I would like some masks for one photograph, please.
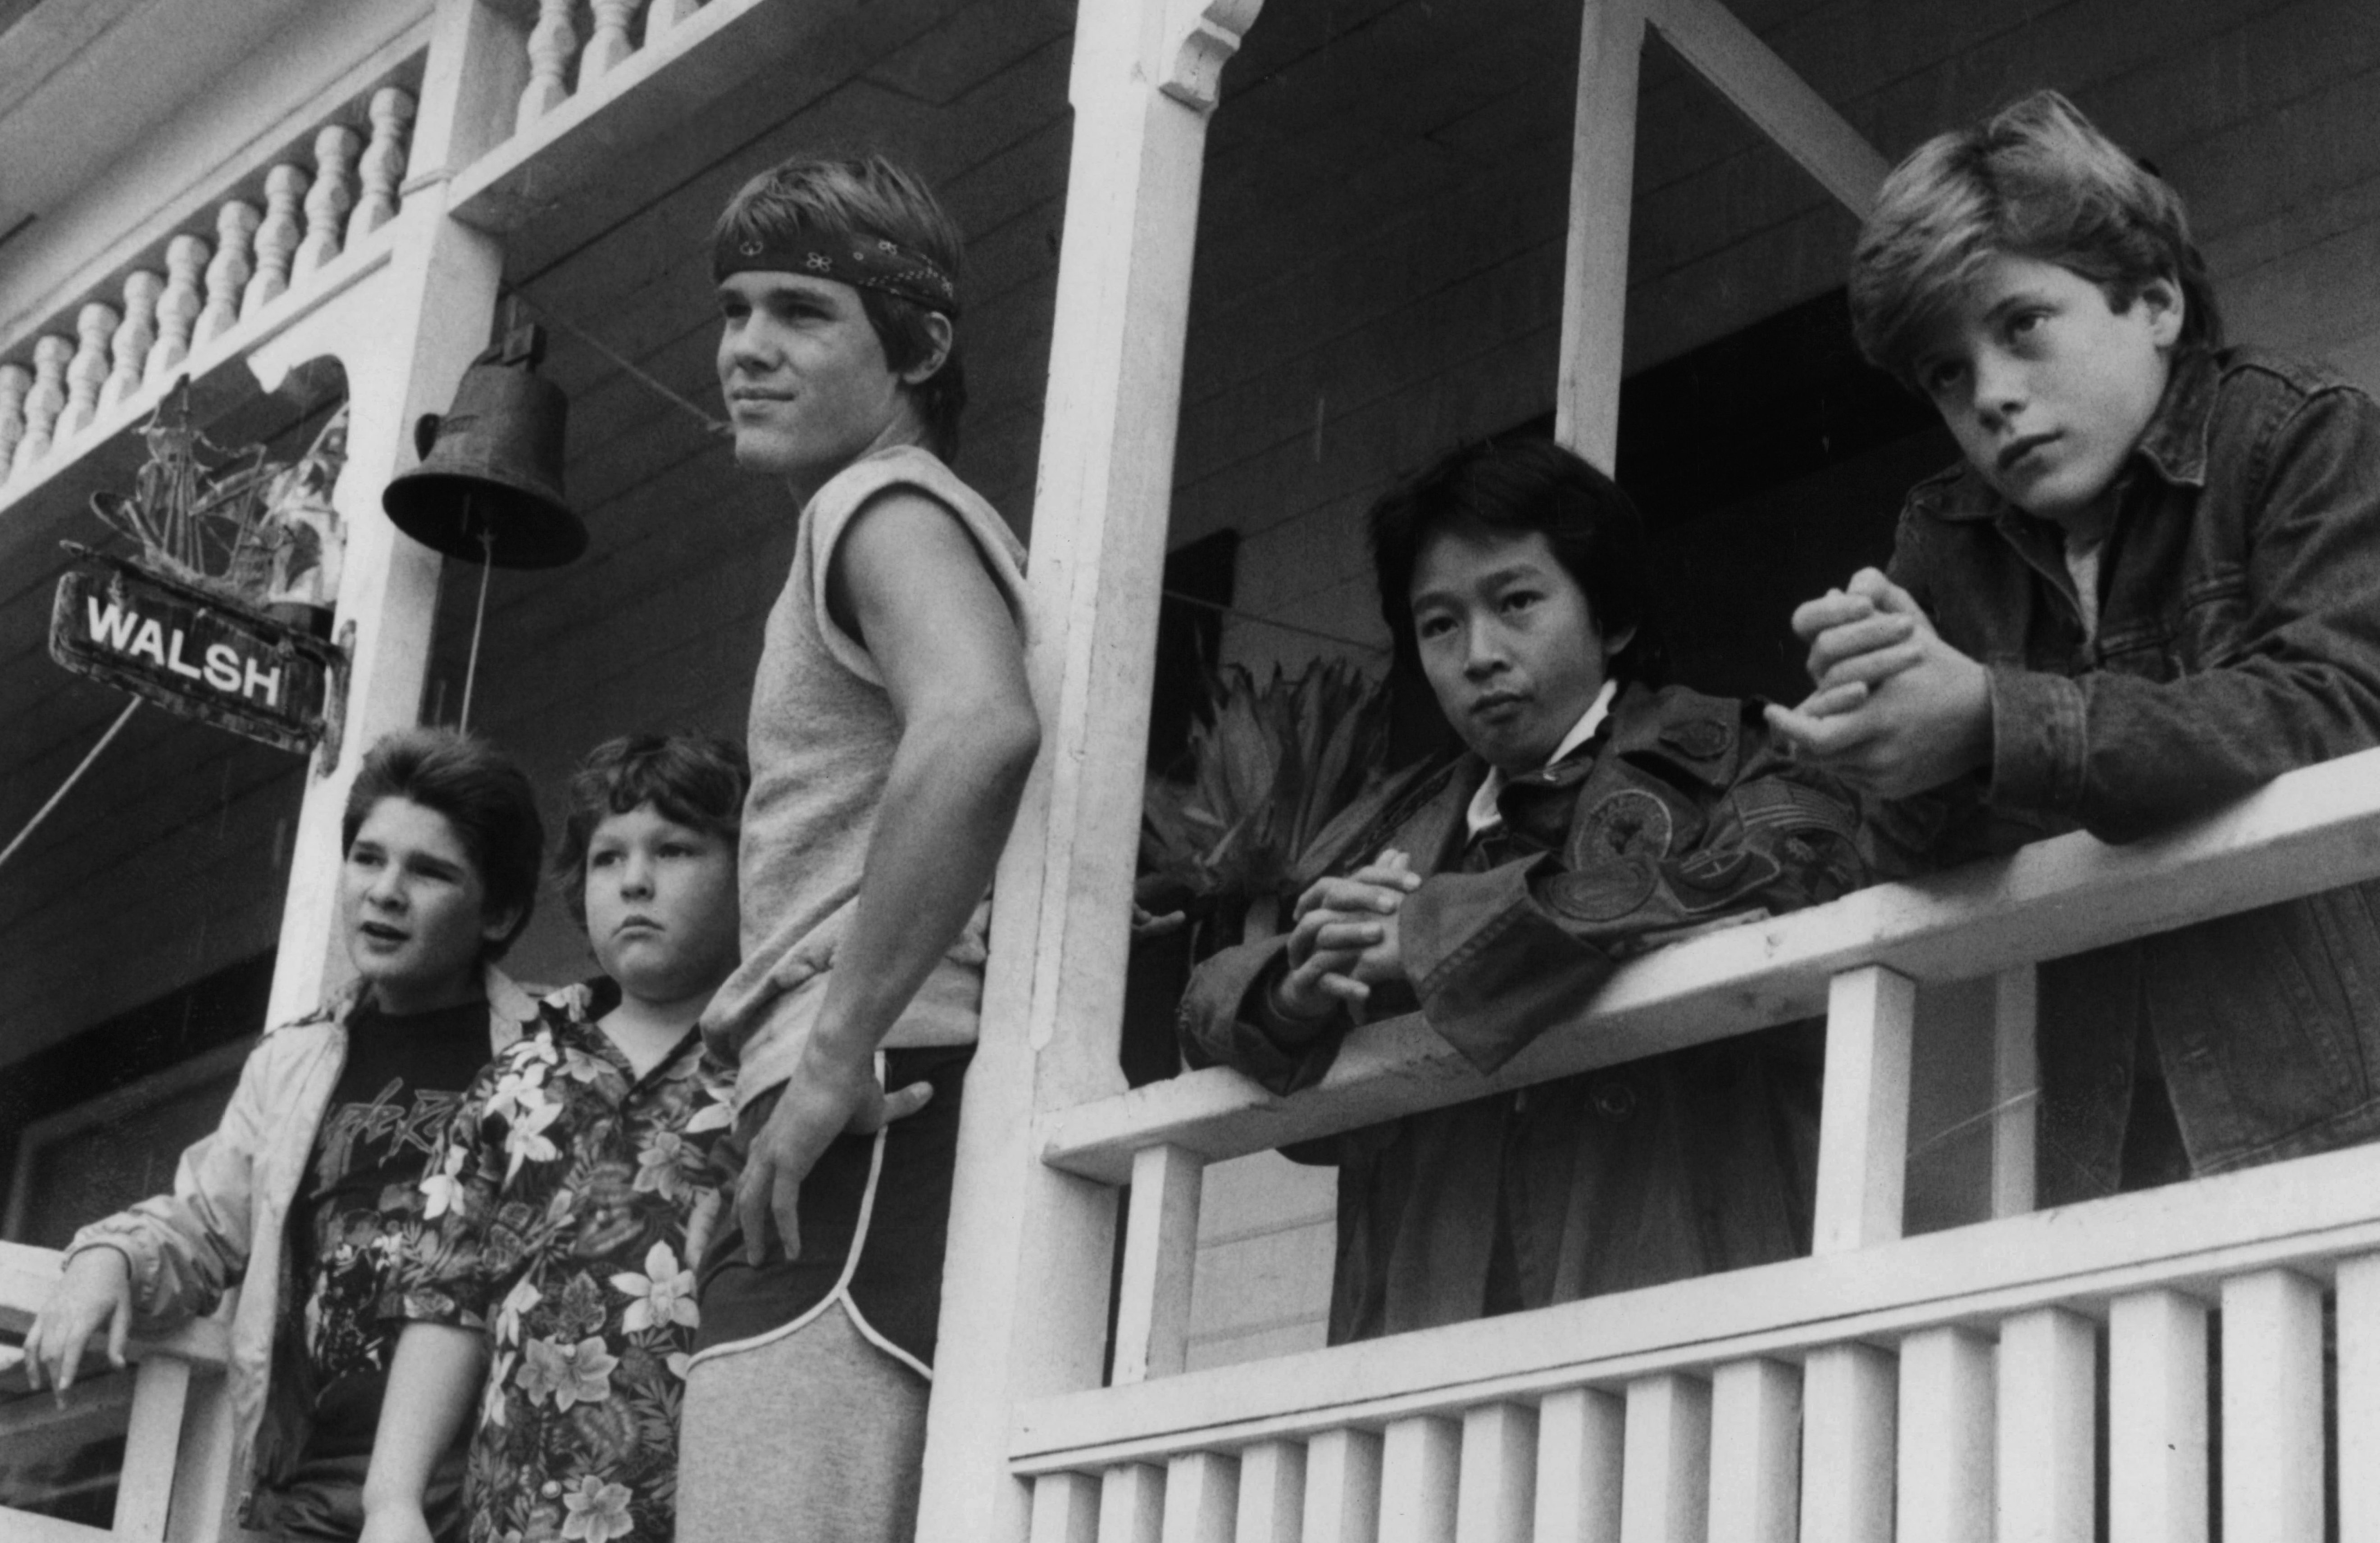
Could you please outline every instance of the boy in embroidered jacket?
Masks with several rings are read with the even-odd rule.
[[[1848,799],[1827,778],[1798,771],[1771,747],[1754,706],[1665,686],[1636,511],[1605,476],[1549,442],[1521,441],[1458,449],[1375,506],[1371,524],[1383,609],[1401,649],[1413,651],[1467,753],[1398,778],[1342,827],[1363,831],[1342,850],[1379,856],[1304,892],[1289,935],[1225,951],[1199,967],[1182,1007],[1182,1032],[1193,1064],[1226,1063],[1286,1094],[1322,1076],[1361,1007],[1374,1016],[1413,1008],[1482,1070],[1492,1070],[1584,1003],[1626,956],[1705,928],[1831,898],[1862,883]],[[1815,1174],[1819,1045],[1811,1029],[1787,1026],[1407,1117],[1293,1152],[1341,1165],[1339,1248],[1330,1332],[1334,1343],[1461,1320],[1787,1257],[1807,1248]]]
[[[81,1230],[69,1248],[65,1275],[27,1337],[29,1372],[63,1389],[71,1384],[85,1340],[105,1324],[109,1355],[119,1366],[128,1328],[158,1333],[212,1310],[228,1287],[242,1288],[231,1326],[229,1386],[235,1429],[234,1471],[246,1477],[242,1521],[275,1539],[354,1539],[362,1525],[362,1487],[395,1336],[374,1308],[396,1260],[425,1227],[418,1185],[436,1131],[492,1052],[515,1042],[535,1004],[492,965],[529,919],[543,843],[532,789],[513,764],[483,743],[445,729],[390,734],[366,753],[345,807],[338,907],[356,980],[334,993],[316,1015],[270,1031],[249,1056],[219,1127],[182,1154],[173,1190]],[[462,1453],[449,1443],[425,1454],[427,1508],[441,1538],[457,1536]]]
[[[721,1208],[710,1150],[730,1123],[731,1076],[702,1054],[698,1017],[736,960],[735,839],[748,776],[740,746],[701,735],[613,740],[590,752],[576,777],[555,875],[604,975],[549,997],[536,1031],[503,1053],[469,1090],[421,1187],[432,1225],[383,1308],[407,1323],[395,1362],[366,1494],[368,1543],[411,1543],[427,1536],[419,1507],[428,1464],[477,1406],[464,1489],[469,1543],[533,1537],[667,1539],[674,1536],[678,1421],[698,1315],[694,1269]]]
[[[1866,356],[1931,400],[1961,446],[1965,464],[1917,486],[1903,511],[1888,576],[1869,571],[1795,613],[1818,691],[1771,720],[1808,763],[1834,769],[1867,790],[1876,862],[1890,874],[1943,866],[2076,828],[2125,842],[2236,800],[2277,774],[2380,741],[2380,411],[2364,393],[2291,360],[2223,346],[2215,300],[2177,193],[2052,92],[1922,146],[1888,177],[1856,249],[1851,286],[1854,328]],[[2380,886],[2364,885],[2227,917],[2042,966],[2038,998],[2040,1200],[2050,1204],[2360,1142],[2380,1135],[2380,1019],[2367,995],[2380,972]]]

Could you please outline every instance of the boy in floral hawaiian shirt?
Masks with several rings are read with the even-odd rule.
[[[479,1395],[464,1490],[469,1543],[549,1538],[667,1542],[674,1528],[678,1416],[698,1315],[693,1268],[713,1229],[721,1198],[710,1174],[710,1147],[731,1124],[732,1073],[705,1059],[696,1020],[737,958],[736,834],[749,774],[740,747],[706,736],[613,740],[591,752],[577,775],[556,874],[606,978],[548,997],[538,1029],[495,1060],[466,1096],[422,1184],[431,1230],[382,1312],[408,1320],[393,1368],[365,1497],[367,1543],[422,1540],[421,1482]]]

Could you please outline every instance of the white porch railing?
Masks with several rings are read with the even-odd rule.
[[[1038,1127],[1046,1163],[1091,1178],[1133,1182],[1113,1386],[1024,1402],[1012,1428],[1012,1471],[1033,1481],[1033,1537],[1054,1539],[1785,1539],[2079,1538],[2150,1539],[2204,1539],[2213,1503],[2228,1540],[2318,1539],[2332,1511],[2345,1538],[2380,1537],[2380,1472],[2352,1458],[2380,1443],[2380,1149],[2365,1149],[1905,1240],[1900,1238],[1915,982],[1974,977],[2380,874],[2380,750],[2290,774],[2228,811],[2161,839],[2117,849],[2075,835],[1921,885],[1879,886],[1828,906],[1682,944],[1628,965],[1582,1013],[1492,1078],[1479,1078],[1415,1018],[1359,1031],[1322,1085],[1283,1100],[1220,1069],[1046,1114]],[[1202,1163],[1801,1017],[1825,1007],[1830,1025],[1815,1257],[1488,1321],[1182,1376]],[[2337,1393],[2325,1404],[2323,1303],[2337,1294]],[[2325,1428],[2350,1459],[2325,1485]],[[2031,1023],[2004,1013],[2004,1031],[2029,1043]],[[2219,1308],[2219,1362],[2210,1360],[2207,1323]]]
[[[104,1529],[0,1506],[0,1536],[12,1543],[102,1543],[108,1538],[154,1543],[212,1543],[222,1535],[229,1492],[230,1418],[224,1383],[227,1340],[219,1323],[205,1320],[163,1340],[133,1344],[128,1350],[136,1365],[128,1399],[120,1379],[81,1382],[59,1406],[47,1392],[28,1395],[21,1387],[18,1351],[0,1347],[0,1449],[16,1450],[43,1437],[103,1436],[121,1424],[127,1442],[111,1528]],[[57,1278],[61,1256],[55,1251],[0,1242],[0,1332],[20,1337]]]

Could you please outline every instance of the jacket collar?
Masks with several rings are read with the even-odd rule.
[[[2221,375],[2222,356],[2211,349],[2192,348],[2175,353],[2165,392],[2127,463],[2127,468],[2142,465],[2172,486],[2204,487],[2212,416]],[[1917,485],[1909,499],[1918,511],[1951,521],[1975,521],[2018,512],[1963,462]]]
[[[491,1047],[499,1053],[516,1042],[538,1018],[538,1001],[493,963],[482,964],[482,990],[490,1009]],[[361,1000],[364,987],[361,979],[351,977],[327,993],[317,1011],[299,1021],[347,1023]]]

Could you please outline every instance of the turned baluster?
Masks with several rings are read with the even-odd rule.
[[[639,0],[590,0],[593,20],[593,32],[581,61],[580,77],[582,83],[607,72],[634,53],[631,29]]]
[[[253,316],[288,289],[293,259],[305,234],[301,211],[310,180],[304,169],[285,163],[272,167],[265,183],[267,207],[253,236],[254,272],[246,283],[238,315],[243,319]]]
[[[251,250],[261,217],[255,207],[237,199],[223,204],[218,211],[216,249],[206,270],[206,301],[193,331],[191,347],[198,350],[233,327],[239,319],[242,295],[252,271]]]
[[[33,381],[25,400],[23,432],[14,450],[10,469],[10,480],[21,479],[46,459],[52,448],[56,423],[67,404],[66,374],[76,346],[65,337],[46,334],[35,344]]]
[[[204,238],[189,235],[176,235],[167,247],[165,284],[157,303],[157,336],[145,360],[143,384],[160,386],[188,354],[194,329],[204,304],[202,283],[212,251]]]
[[[301,281],[338,256],[341,249],[346,217],[355,201],[355,171],[361,142],[353,130],[334,124],[321,130],[315,141],[316,168],[312,187],[305,200],[306,234],[296,253],[291,271],[291,282]]]
[[[100,394],[99,404],[102,413],[138,392],[142,384],[147,358],[155,344],[158,331],[158,307],[164,282],[156,272],[143,270],[130,273],[124,283],[124,317],[113,338],[113,368]]]
[[[571,21],[575,0],[540,0],[540,18],[526,42],[530,62],[531,79],[520,101],[516,132],[528,128],[535,120],[567,99],[571,92],[565,78],[579,40]]]
[[[19,364],[0,365],[0,483],[4,483],[17,446],[24,431],[24,403],[33,380],[31,373]]]
[[[698,0],[651,0],[647,9],[643,42],[649,49],[670,30],[694,15],[698,7]]]
[[[111,370],[110,343],[121,320],[115,310],[104,302],[87,302],[78,314],[77,326],[79,341],[67,370],[67,402],[55,429],[55,440],[62,444],[76,438],[95,420],[100,397]]]
[[[374,94],[370,108],[371,137],[358,163],[360,193],[346,232],[346,245],[350,248],[395,215],[406,167],[410,127],[416,109],[413,98],[401,88],[386,87]]]

